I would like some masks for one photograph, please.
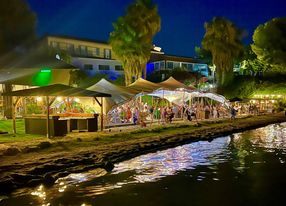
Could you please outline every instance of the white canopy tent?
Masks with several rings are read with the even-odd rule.
[[[212,93],[205,93],[196,91],[182,90],[177,90],[173,91],[169,90],[164,90],[160,89],[151,93],[145,94],[142,93],[138,95],[142,95],[140,96],[146,95],[153,96],[168,100],[170,102],[178,105],[182,104],[195,97],[204,97],[212,99],[223,104],[227,106],[229,105],[227,99],[223,96],[218,94]]]
[[[105,105],[104,112],[105,113],[107,113],[114,105],[118,105],[123,103],[129,100],[133,97],[134,97],[137,92],[138,94],[138,92],[131,89],[129,89],[125,87],[121,87],[113,84],[105,79],[101,79],[100,81],[90,87],[86,88],[89,90],[94,91],[100,91],[108,93],[112,95],[113,96],[104,98]]]

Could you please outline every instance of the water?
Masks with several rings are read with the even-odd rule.
[[[117,164],[111,173],[107,173],[103,170],[98,169],[87,173],[73,174],[65,178],[59,179],[53,187],[47,188],[40,186],[36,188],[18,190],[9,197],[2,197],[1,205],[21,206],[26,205],[72,205],[85,206],[92,205],[117,206],[166,205],[170,206],[187,205],[285,205],[286,179],[286,123],[269,126],[262,128],[215,139],[211,142],[201,141],[137,157],[130,160]]]

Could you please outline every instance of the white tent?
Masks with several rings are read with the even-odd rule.
[[[205,97],[209,98],[226,105],[228,106],[228,103],[225,97],[221,95],[213,93],[206,93],[195,91],[191,91],[175,90],[177,91],[165,90],[160,89],[148,94],[147,95],[159,97],[167,100],[170,102],[177,104],[182,104],[195,97]],[[143,95],[145,94],[141,94],[139,95]]]
[[[108,81],[104,79],[101,79],[100,81],[93,85],[87,88],[88,90],[105,92],[110,94],[113,96],[104,98],[104,105],[105,105],[104,109],[104,113],[106,113],[115,105],[121,104],[127,101],[133,97],[137,92],[131,89],[125,88],[127,87],[122,87],[115,85]]]
[[[158,84],[157,84],[141,78],[138,79],[134,82],[125,88],[136,90],[139,91],[136,93],[145,92],[151,92],[155,90],[160,88],[162,86]]]

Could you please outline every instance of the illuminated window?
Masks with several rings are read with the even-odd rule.
[[[108,65],[98,65],[98,69],[101,70],[110,70],[110,66]]]
[[[84,64],[84,70],[93,70],[93,65],[91,64]]]
[[[67,50],[70,54],[74,54],[75,50],[74,45],[72,44],[67,44]]]
[[[120,71],[124,70],[123,69],[122,65],[116,65],[115,68],[115,70]]]
[[[59,46],[59,42],[52,41],[51,44],[52,47],[56,49],[59,49],[60,45]]]
[[[193,70],[193,64],[188,64],[187,67],[188,70],[191,71]]]
[[[80,54],[83,55],[87,55],[87,47],[82,45],[79,46],[80,52]]]
[[[111,50],[109,49],[104,49],[104,58],[109,59],[111,59]]]
[[[187,69],[187,65],[188,66],[186,63],[182,63],[182,68]]]
[[[167,61],[167,69],[173,69],[174,67],[174,66],[173,62]]]
[[[94,47],[95,53],[96,56],[100,56],[100,48],[95,48]]]
[[[165,61],[161,61],[160,64],[160,68],[161,70],[165,69]]]
[[[157,61],[154,65],[154,69],[157,70],[159,70],[160,65]]]

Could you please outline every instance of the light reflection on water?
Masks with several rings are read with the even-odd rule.
[[[285,164],[285,156],[280,156],[286,153],[286,123],[272,125],[262,128],[215,139],[211,142],[201,141],[157,152],[139,156],[127,161],[116,164],[114,169],[110,174],[101,169],[94,170],[86,173],[72,174],[64,178],[60,178],[52,188],[46,189],[41,186],[32,191],[28,189],[21,190],[15,193],[10,199],[15,201],[24,199],[30,202],[39,203],[42,205],[50,205],[51,202],[60,203],[68,198],[75,205],[86,204],[82,202],[86,198],[94,198],[114,190],[122,189],[127,185],[135,185],[147,183],[157,182],[167,177],[179,175],[185,172],[190,178],[194,178],[198,182],[203,181],[211,175],[211,181],[217,182],[221,182],[218,166],[223,163],[229,163],[238,174],[242,174],[251,167],[255,165],[265,164],[266,162],[262,155],[258,156],[264,152],[277,154],[280,164]],[[207,168],[207,170],[201,170],[197,173],[192,172],[202,167]]]
[[[114,169],[112,174],[118,174],[124,172],[130,171],[134,171],[136,173],[129,179],[134,179],[135,181],[140,183],[157,181],[159,179],[166,176],[173,175],[181,171],[188,169],[192,169],[199,165],[211,166],[225,160],[226,156],[223,154],[226,149],[228,144],[229,136],[217,139],[212,142],[203,141],[197,142],[190,144],[181,146],[163,151],[158,152],[140,156],[124,162],[117,164]]]

